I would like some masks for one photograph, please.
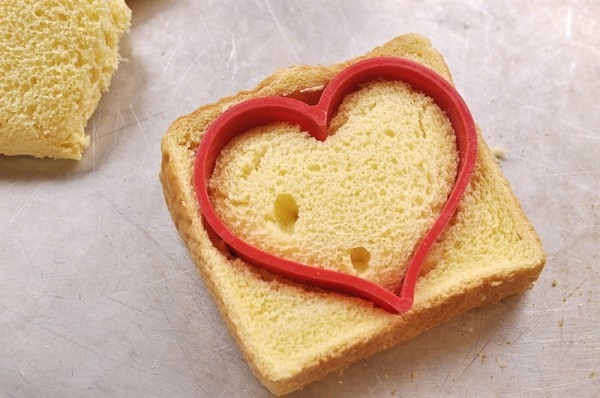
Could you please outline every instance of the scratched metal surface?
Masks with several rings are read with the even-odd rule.
[[[360,54],[400,34],[413,31],[427,35],[446,58],[456,82],[491,146],[506,149],[503,169],[546,246],[549,263],[535,288],[522,296],[473,310],[408,342],[363,361],[306,388],[298,397],[462,396],[529,397],[600,396],[600,278],[597,264],[600,234],[600,3],[593,1],[469,1],[369,2],[348,0],[316,1],[254,1],[130,0],[134,15],[132,31],[122,42],[123,63],[88,126],[93,141],[82,162],[0,157],[0,397],[37,397],[114,396],[149,397],[269,396],[267,392],[252,376],[214,306],[172,224],[164,204],[157,176],[160,162],[159,141],[171,121],[205,103],[252,86],[275,69],[297,63],[328,64]]]

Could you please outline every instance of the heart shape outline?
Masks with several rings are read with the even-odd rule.
[[[310,105],[295,99],[279,96],[268,96],[246,100],[226,110],[210,124],[200,142],[196,153],[193,181],[205,228],[214,243],[218,237],[234,253],[244,261],[296,282],[367,299],[389,312],[396,314],[407,311],[413,306],[416,285],[422,265],[432,245],[442,233],[460,203],[475,167],[477,152],[477,135],[474,121],[466,104],[460,95],[450,83],[429,68],[408,59],[392,57],[376,57],[362,60],[348,66],[334,76],[324,89],[317,104]],[[328,136],[328,122],[346,95],[358,89],[361,85],[379,79],[402,81],[431,98],[446,114],[455,132],[459,161],[459,165],[454,185],[442,209],[433,225],[417,245],[403,279],[399,294],[394,293],[377,284],[354,275],[295,262],[261,250],[241,239],[228,229],[212,206],[208,192],[208,184],[218,157],[225,145],[233,138],[253,128],[274,122],[283,121],[296,125],[318,140],[323,142]]]

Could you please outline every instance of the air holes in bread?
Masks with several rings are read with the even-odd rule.
[[[369,266],[369,262],[371,258],[371,255],[369,251],[363,247],[350,248],[349,252],[352,265],[357,273],[361,273],[367,270]]]
[[[424,203],[424,198],[421,196],[419,195],[414,197],[413,202],[416,206],[422,206]]]
[[[298,218],[299,211],[299,207],[294,197],[289,194],[278,194],[275,199],[274,204],[274,211],[275,219],[282,231],[289,232],[293,232],[295,224]]]

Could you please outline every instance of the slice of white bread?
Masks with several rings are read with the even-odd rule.
[[[92,1],[70,0],[39,0],[32,2],[20,0],[0,0],[0,96],[0,154],[71,159],[79,160],[90,142],[83,129],[97,106],[102,93],[108,90],[111,78],[119,63],[118,44],[122,34],[130,28],[131,12],[123,0],[102,0]]]
[[[162,166],[160,175],[166,201],[175,223],[219,309],[254,373],[271,392],[279,396],[299,389],[331,372],[412,337],[462,312],[525,291],[538,277],[546,260],[541,243],[480,134],[476,169],[455,216],[428,256],[417,284],[413,308],[404,314],[393,315],[361,299],[291,283],[245,263],[213,245],[203,225],[192,182],[196,147],[206,128],[223,111],[244,100],[267,95],[284,95],[313,102],[319,91],[342,68],[362,58],[378,56],[399,56],[424,64],[451,82],[450,73],[441,56],[423,36],[409,34],[397,38],[359,58],[329,67],[298,66],[276,72],[253,89],[202,107],[172,124],[162,141]],[[328,231],[356,227],[348,241],[341,242],[338,267],[357,273],[384,267],[378,261],[382,231],[390,225],[398,227],[415,222],[415,214],[422,214],[425,220],[429,219],[441,200],[435,196],[448,190],[446,171],[425,168],[447,165],[450,175],[456,166],[452,151],[454,144],[445,131],[445,123],[434,108],[416,113],[417,124],[427,117],[439,120],[432,124],[441,128],[434,143],[419,141],[417,160],[441,155],[436,164],[423,163],[424,170],[409,171],[412,176],[425,175],[425,181],[402,188],[387,186],[389,176],[378,174],[379,190],[358,195],[346,213],[333,211],[346,203],[339,202],[319,216],[318,208],[310,216],[321,217],[310,225],[326,223],[313,252],[311,239],[293,237],[308,230],[301,224],[311,202],[302,199],[311,175],[320,175],[326,185],[315,184],[316,195],[324,195],[333,202],[338,188],[345,192],[353,187],[334,187],[326,174],[318,172],[334,166],[325,159],[311,156],[309,140],[287,124],[262,127],[231,143],[222,154],[211,180],[210,191],[223,219],[249,240],[256,230],[269,240],[253,242],[291,257],[299,255],[287,239],[302,246],[301,259],[320,258],[322,248],[337,242],[326,237]],[[338,155],[344,169],[335,171],[354,181],[369,179],[367,174],[351,177],[353,170],[370,174],[369,168],[388,167],[393,157],[388,147],[371,154],[372,159],[359,158],[343,161],[342,154],[353,157],[355,148],[370,144],[368,138],[355,136],[362,144]],[[331,139],[343,139],[358,111],[345,105],[380,97],[359,92],[342,106],[329,127],[336,133],[319,146],[326,147]],[[407,218],[386,215],[374,229],[360,221],[387,205],[385,195],[403,190],[411,191],[398,198]],[[397,138],[402,130],[395,127],[386,133],[374,120],[362,120],[356,125],[377,134],[382,133],[376,141]],[[405,258],[412,242],[405,244],[397,231],[389,231],[401,246],[392,257]],[[283,158],[301,150],[301,165],[282,163]],[[284,167],[288,175],[295,166],[298,187],[278,174]],[[419,97],[413,105],[421,110],[423,98],[413,93],[393,94],[396,98]],[[383,270],[365,276],[393,284]],[[402,89],[402,84],[372,84],[390,90]],[[409,113],[401,115],[401,122],[414,125],[415,121]],[[360,250],[354,252],[354,267],[351,248],[364,248],[371,256]],[[422,133],[428,122],[414,129]],[[432,151],[425,157],[418,151]],[[277,145],[268,144],[269,140],[277,140]],[[243,154],[244,145],[251,151]],[[345,219],[355,212],[353,220]]]

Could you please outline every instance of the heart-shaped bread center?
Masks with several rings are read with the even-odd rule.
[[[286,122],[274,123],[254,128],[232,139],[218,156],[209,185],[209,192],[214,208],[230,231],[246,242],[262,250],[293,261],[359,276],[393,291],[397,291],[417,245],[435,222],[455,183],[458,165],[456,139],[452,125],[440,107],[428,96],[399,81],[376,80],[345,96],[330,122],[326,141],[319,141],[297,126]]]
[[[402,58],[381,57],[360,61],[345,68],[330,81],[315,106],[294,99],[276,96],[255,98],[240,103],[225,111],[211,123],[201,140],[196,154],[193,181],[206,232],[216,246],[230,251],[246,262],[294,281],[365,298],[395,314],[411,309],[421,267],[432,245],[442,232],[457,208],[472,175],[477,157],[477,136],[474,122],[464,101],[449,83],[426,67]],[[402,128],[394,121],[418,122],[416,137],[428,138],[435,131],[454,131],[456,154],[448,149],[448,162],[436,170],[425,167],[425,162],[442,155],[433,151],[440,142],[428,141],[434,146],[417,149],[424,155],[419,159],[374,177],[371,171],[380,168],[384,158],[391,164],[400,164],[398,156],[385,157],[378,147],[369,147],[374,143],[381,144],[380,133],[394,139]],[[396,268],[377,259],[378,266],[373,266],[370,244],[377,246],[376,237],[390,235],[389,217],[363,219],[373,213],[381,212],[381,204],[394,207],[402,216],[408,207],[420,218],[403,217],[408,227],[411,220],[419,225],[413,229],[415,241],[405,237],[408,232],[392,237],[389,241],[405,239],[414,250],[407,267],[404,263]],[[423,111],[432,107],[432,102],[417,100],[417,108],[407,111],[396,98],[390,102],[376,94],[361,107],[352,103],[352,98],[359,98],[370,89],[379,89],[378,81],[388,81],[380,87],[407,87],[394,82],[405,82],[431,97],[439,107],[437,117]],[[239,139],[238,144],[248,141],[251,146],[238,155],[250,154],[250,160],[234,168],[233,178],[224,171],[220,182],[213,178],[216,166],[225,169],[229,162],[225,160],[218,166],[218,160],[227,145],[245,132],[249,136]],[[272,174],[261,175],[236,197],[221,187],[225,180],[237,181],[235,173],[241,171],[240,180],[246,180],[267,162],[269,150],[274,155],[270,167]],[[313,208],[312,216],[302,218],[311,221],[301,245],[273,245],[272,241],[293,241],[290,236],[299,236],[298,222],[308,208]],[[421,170],[407,180],[396,196],[390,195],[387,202],[373,202],[373,198],[381,196],[400,181],[387,185],[389,176],[401,177],[416,171]],[[446,201],[434,199],[443,196],[445,188],[436,189],[434,173],[445,182],[449,168],[459,169]],[[318,259],[324,246],[333,253],[324,256],[334,259],[333,265],[309,264],[293,260],[293,254]],[[241,210],[241,216],[219,214],[212,203],[219,200],[227,202]],[[321,179],[301,179],[301,184],[284,185],[292,169],[300,176],[320,173]],[[283,127],[282,131],[297,137],[288,141],[284,133],[274,134],[274,125],[283,121],[301,129]],[[444,120],[444,111],[452,128],[445,123],[431,130],[424,128],[431,120]],[[250,202],[250,194],[256,191],[270,192],[272,196]],[[429,188],[412,196],[415,182],[426,181]],[[376,255],[407,256],[396,250],[378,249]],[[262,145],[266,137],[279,137],[280,145]],[[272,210],[259,212],[256,206],[272,203]],[[408,141],[399,146],[411,152],[417,147]],[[429,219],[435,219],[430,229],[419,239]],[[260,245],[280,250],[281,255],[262,249]],[[375,109],[388,109],[379,117],[371,114]],[[399,293],[387,288],[396,286],[402,278]],[[318,213],[325,214],[325,221],[314,220]],[[328,244],[322,245],[309,237],[324,239]],[[340,132],[347,129],[355,132],[348,137]],[[362,274],[382,282],[373,282],[356,274]],[[352,268],[342,259],[349,255]],[[442,201],[443,206],[436,217],[435,212]],[[405,208],[407,197],[413,204]],[[228,150],[236,151],[235,141]],[[263,235],[272,240],[255,239]],[[239,157],[233,154],[231,162]]]

